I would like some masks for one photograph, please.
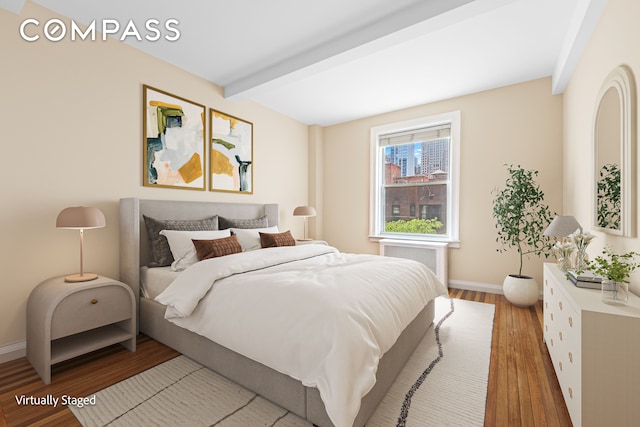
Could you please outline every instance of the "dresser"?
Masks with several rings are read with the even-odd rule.
[[[572,284],[555,264],[545,263],[544,268],[544,337],[564,398],[574,426],[640,426],[640,298],[631,294],[627,305],[610,305],[602,302],[599,290],[579,288]]]
[[[51,382],[51,365],[113,344],[120,343],[131,351],[136,351],[136,315],[134,294],[130,287],[118,281],[102,276],[88,282],[67,283],[62,276],[45,280],[33,289],[27,303],[27,358],[46,385]]]

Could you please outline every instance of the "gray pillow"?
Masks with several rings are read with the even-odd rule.
[[[213,216],[208,218],[197,220],[161,220],[142,215],[148,232],[151,248],[152,261],[149,263],[149,267],[158,267],[171,265],[174,259],[167,241],[166,237],[159,234],[162,230],[196,231],[209,230],[218,230],[218,216]]]
[[[240,219],[226,218],[221,216],[218,218],[219,224],[219,229],[222,230],[229,228],[240,228],[245,229],[260,228],[269,227],[267,215],[260,218],[248,219]]]

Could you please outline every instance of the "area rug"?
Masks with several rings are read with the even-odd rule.
[[[436,327],[430,329],[368,422],[366,427],[413,426],[483,426],[494,313],[494,305],[440,297],[436,301]],[[310,427],[310,423],[183,356],[180,356],[96,393],[90,404],[80,407],[68,406],[83,426],[175,426],[179,425],[200,426],[243,426]]]

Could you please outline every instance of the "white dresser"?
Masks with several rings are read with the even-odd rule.
[[[610,305],[602,302],[599,290],[579,288],[573,285],[555,264],[545,263],[544,268],[544,336],[563,395],[574,426],[640,426],[640,298],[631,294],[627,305]]]

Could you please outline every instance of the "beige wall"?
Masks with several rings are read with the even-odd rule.
[[[276,202],[281,204],[281,224],[284,229],[291,228],[295,235],[301,235],[303,224],[291,216],[294,207],[308,202],[307,161],[308,126],[251,102],[231,102],[223,99],[220,87],[116,41],[100,42],[25,42],[18,35],[18,26],[25,18],[36,18],[43,22],[56,15],[28,1],[19,16],[0,8],[0,39],[1,69],[0,88],[2,207],[0,211],[0,254],[2,277],[0,284],[0,346],[25,339],[27,297],[34,286],[47,277],[77,272],[79,261],[77,232],[55,228],[55,218],[62,208],[81,204],[99,207],[106,214],[107,228],[85,232],[85,266],[87,270],[118,278],[118,200],[123,197],[241,202]],[[254,195],[245,195],[142,187],[141,182],[142,143],[141,110],[143,83],[253,122],[255,172]]]
[[[611,70],[622,64],[628,65],[633,72],[638,86],[640,75],[640,29],[637,18],[640,14],[640,3],[635,0],[609,0],[605,9],[569,83],[564,95],[564,160],[563,164],[564,202],[564,211],[573,214],[586,230],[592,226],[592,196],[591,191],[594,179],[593,164],[592,127],[598,93],[603,82]],[[599,254],[605,244],[610,244],[617,252],[636,251],[640,252],[640,239],[611,236],[601,233],[595,233],[597,237],[590,246],[588,252],[592,258]],[[635,274],[632,281],[632,288],[636,294],[640,293],[640,274]],[[637,140],[632,142],[637,145]]]
[[[640,14],[640,3],[630,0],[610,0],[563,97],[550,95],[550,79],[543,79],[323,128],[309,127],[251,102],[231,102],[222,98],[222,88],[118,42],[24,42],[16,31],[22,19],[34,17],[44,21],[56,15],[28,1],[19,17],[0,8],[0,51],[2,58],[0,115],[3,119],[2,194],[0,256],[2,260],[0,346],[24,340],[26,302],[31,288],[47,277],[76,271],[78,262],[78,238],[75,232],[55,229],[55,216],[64,207],[81,204],[97,206],[107,215],[107,228],[86,232],[86,269],[115,277],[118,273],[117,240],[117,200],[122,197],[169,199],[270,202],[281,203],[281,224],[301,235],[303,223],[290,216],[293,207],[306,202],[319,207],[319,217],[310,221],[312,236],[325,239],[346,252],[378,253],[378,246],[367,239],[369,211],[369,129],[374,126],[455,110],[462,112],[460,230],[461,248],[450,250],[449,276],[452,281],[500,284],[504,276],[518,267],[516,253],[497,254],[491,208],[491,190],[505,181],[505,162],[540,170],[539,181],[553,210],[575,216],[586,229],[590,227],[592,167],[591,126],[598,89],[610,70],[620,64],[628,64],[637,76],[640,65],[640,30],[635,21]],[[254,122],[255,193],[247,195],[146,188],[141,186],[141,84],[147,84]],[[621,250],[640,250],[639,238],[621,238],[598,234],[589,252],[593,258],[606,242]],[[531,259],[525,266],[525,272],[541,280],[543,260]]]
[[[559,212],[562,208],[562,97],[551,95],[550,78],[524,83],[328,127],[323,131],[324,181],[323,201],[324,205],[324,238],[345,252],[378,253],[378,245],[368,240],[369,200],[370,144],[369,132],[371,127],[456,110],[461,110],[460,249],[449,249],[449,279],[455,281],[474,282],[482,284],[501,284],[506,275],[517,271],[518,266],[516,252],[498,254],[494,224],[491,215],[491,192],[497,186],[502,186],[506,177],[505,164],[519,164],[528,169],[540,170],[538,181],[546,195],[546,200],[552,209]],[[542,261],[532,257],[522,272],[534,276],[541,283]]]

